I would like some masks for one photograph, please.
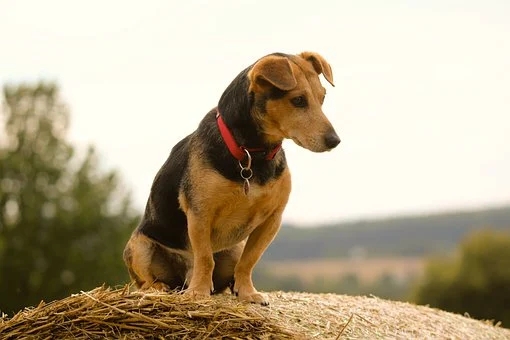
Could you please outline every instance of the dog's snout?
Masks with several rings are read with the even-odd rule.
[[[324,136],[324,142],[327,147],[331,149],[335,148],[341,141],[339,137],[335,131],[331,131]]]

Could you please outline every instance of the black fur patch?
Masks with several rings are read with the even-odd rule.
[[[139,229],[142,233],[151,238],[168,247],[178,249],[185,249],[188,245],[187,220],[185,214],[180,208],[178,200],[179,189],[186,169],[188,165],[189,149],[189,145],[190,135],[174,146],[169,157],[155,177],[144,215],[140,224]]]
[[[269,91],[269,92],[262,94],[258,96],[255,96],[255,94],[252,94],[254,99],[255,105],[256,110],[260,113],[265,113],[267,112],[266,105],[267,101],[272,100],[279,100],[283,98],[288,92],[277,88],[276,87],[272,87]]]
[[[204,119],[200,125],[197,133],[198,137],[203,141],[205,149],[204,155],[213,168],[218,171],[221,175],[230,180],[241,183],[244,182],[240,175],[240,167],[237,160],[232,156],[224,142],[218,129],[215,115],[215,111],[211,111]],[[273,160],[265,160],[266,152],[258,153],[256,152],[252,153],[252,164],[253,176],[251,181],[262,185],[271,180],[279,177],[282,173],[286,166],[286,161],[284,152],[282,148]]]
[[[249,80],[247,75],[252,65],[239,74],[226,89],[219,100],[218,109],[229,129],[232,133],[237,143],[248,148],[263,148],[268,151],[273,149],[275,145],[267,144],[263,139],[260,128],[253,116],[254,111],[261,113],[265,112],[265,102],[270,99],[282,98],[286,92],[273,87],[267,94],[259,94],[249,93]],[[218,130],[215,116],[216,112],[212,110],[202,121],[197,131],[197,135],[206,145],[205,154],[212,165],[225,177],[233,181],[242,182],[239,172],[240,170],[238,162],[229,152]],[[251,153],[253,160],[252,164],[253,176],[252,181],[262,185],[275,178],[280,176],[286,166],[285,152],[281,149],[273,160],[265,160],[266,152],[255,152]]]

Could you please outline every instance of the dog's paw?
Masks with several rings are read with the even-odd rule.
[[[211,292],[209,289],[189,288],[184,291],[184,294],[191,297],[192,298],[197,300],[206,299],[210,297]]]
[[[171,288],[166,284],[162,282],[156,282],[152,285],[152,289],[153,288],[159,291],[166,292],[170,292],[171,290]]]
[[[140,290],[144,291],[148,290],[153,289],[163,292],[170,292],[171,290],[171,288],[166,284],[162,282],[158,281],[150,283],[145,282],[140,288]]]
[[[267,298],[264,294],[257,292],[254,293],[242,295],[241,294],[237,294],[239,300],[245,302],[253,303],[258,304],[265,306],[269,305],[269,302]]]
[[[269,301],[265,295],[257,291],[252,282],[250,278],[247,280],[235,280],[233,287],[233,292],[235,296],[237,296],[239,301],[259,304],[265,306],[269,305]]]

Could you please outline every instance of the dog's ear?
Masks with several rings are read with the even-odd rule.
[[[333,82],[333,76],[331,67],[327,61],[323,57],[317,53],[313,52],[301,52],[300,56],[310,62],[311,62],[315,70],[319,74],[323,74],[325,79],[333,86],[335,86]]]
[[[268,83],[282,90],[289,91],[297,86],[297,82],[290,64],[287,58],[278,56],[269,55],[259,60],[252,68],[249,74],[250,82],[263,86]]]

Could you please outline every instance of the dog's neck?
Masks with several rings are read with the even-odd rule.
[[[226,89],[222,95],[218,104],[218,109],[225,123],[228,127],[238,145],[248,148],[259,149],[272,150],[279,145],[281,145],[282,140],[269,142],[267,137],[263,134],[261,126],[257,122],[254,117],[254,110],[256,110],[253,95],[249,93],[249,82],[247,75],[249,67],[238,75]]]
[[[223,140],[230,152],[236,159],[240,161],[246,158],[246,156],[251,157],[251,153],[263,153],[264,158],[267,160],[272,160],[281,148],[281,144],[276,145],[273,149],[257,148],[253,148],[247,147],[243,145],[239,145],[230,131],[228,127],[225,123],[218,109],[216,111],[216,119],[219,130]]]

